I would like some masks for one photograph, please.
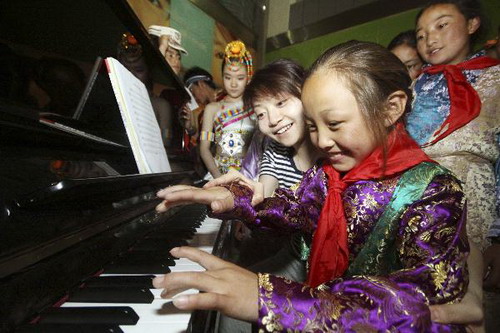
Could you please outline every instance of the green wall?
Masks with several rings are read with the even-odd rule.
[[[188,51],[188,55],[182,57],[182,64],[184,69],[188,69],[193,66],[198,66],[210,72],[212,65],[213,47],[215,23],[214,19],[209,16],[189,1],[183,0],[171,0],[171,16],[170,21],[172,27],[180,31],[182,35],[182,46]]]
[[[414,23],[415,17],[419,10],[415,9],[380,19],[342,30],[309,40],[304,42],[266,53],[266,63],[281,58],[290,58],[295,60],[304,66],[308,66],[324,51],[331,46],[353,39],[376,42],[382,45],[387,45],[393,37],[400,32],[414,28]],[[488,16],[491,22],[491,26],[489,38],[497,36],[497,28],[500,23],[500,0],[484,0],[482,2],[484,11]]]

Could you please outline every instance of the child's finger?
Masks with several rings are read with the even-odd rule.
[[[204,188],[208,188],[222,185],[226,185],[244,178],[242,174],[235,170],[231,169],[225,174],[208,182],[204,185]]]
[[[201,189],[192,187],[194,188],[179,189],[181,190],[164,192],[157,195],[162,198],[169,204],[177,204],[197,203],[209,205],[214,199],[213,193],[205,191]]]
[[[203,267],[208,270],[212,270],[225,268],[234,265],[221,259],[213,255],[199,249],[187,246],[173,248],[170,252],[172,255],[178,258],[185,258],[190,260],[199,264]]]
[[[201,294],[187,295],[181,295],[173,298],[173,303],[178,309],[185,310],[192,310],[196,309],[205,310],[220,310],[223,305],[225,297],[214,293],[199,293]]]
[[[159,197],[163,197],[164,195],[178,191],[190,189],[196,189],[195,187],[187,185],[177,185],[175,186],[170,186],[162,189],[157,192],[156,195]]]
[[[162,298],[170,298],[185,290],[192,289],[203,291],[212,291],[217,288],[220,283],[217,279],[205,272],[178,272],[166,274],[163,278],[155,278],[153,281],[153,285],[158,289],[164,288],[164,290],[161,295]]]
[[[210,205],[211,208],[214,213],[223,213],[229,211],[234,208],[234,201],[233,199],[228,197],[229,200],[223,199],[225,200],[217,200],[213,201]]]
[[[189,201],[178,201],[172,202],[165,200],[163,201],[155,207],[155,210],[160,213],[165,212],[171,208],[178,206],[187,205],[192,203],[194,201],[187,200]]]

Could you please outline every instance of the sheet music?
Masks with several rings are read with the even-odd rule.
[[[189,89],[185,88],[190,97],[190,99],[187,104],[187,107],[192,111],[198,108],[199,106],[194,97],[192,93]]]
[[[171,168],[162,142],[161,133],[150,99],[149,94],[144,84],[131,73],[116,59],[108,57],[105,61],[119,107],[132,148],[135,159],[140,173],[151,173],[170,172]]]

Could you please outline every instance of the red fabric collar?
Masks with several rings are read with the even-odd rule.
[[[425,144],[424,146],[432,145],[468,123],[479,115],[481,108],[481,101],[475,89],[471,86],[462,72],[464,70],[482,69],[500,64],[499,60],[484,56],[468,60],[456,65],[438,65],[425,68],[423,72],[433,75],[443,72],[447,82],[450,100],[450,113],[437,132],[437,136],[430,142]]]
[[[343,275],[348,266],[349,255],[347,235],[347,224],[341,195],[348,185],[360,180],[378,179],[400,173],[424,161],[432,161],[420,148],[416,142],[410,138],[402,124],[398,124],[388,137],[387,158],[385,168],[383,171],[384,156],[382,146],[376,149],[362,162],[342,177],[331,165],[328,160],[324,163],[323,169],[328,179],[328,192],[320,216],[313,240],[310,259],[310,266],[307,284],[314,287]]]

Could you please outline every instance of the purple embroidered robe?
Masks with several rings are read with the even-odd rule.
[[[422,197],[407,208],[400,219],[396,239],[396,251],[403,268],[384,276],[358,276],[335,279],[314,289],[302,284],[267,274],[259,274],[259,329],[268,332],[287,331],[296,332],[354,331],[359,332],[442,332],[465,331],[461,325],[442,325],[431,322],[428,305],[455,302],[463,297],[468,283],[468,276],[465,264],[469,246],[464,232],[465,216],[465,201],[461,186],[457,179],[450,175],[439,175],[428,185]],[[313,233],[326,195],[326,177],[321,169],[314,168],[304,175],[304,179],[296,190],[278,189],[274,196],[253,208],[250,204],[251,194],[240,187],[233,187],[236,209],[222,217],[238,218],[258,227],[290,229]],[[348,228],[348,239],[351,262],[357,255],[391,198],[399,177],[394,177],[381,181],[359,181],[349,186],[343,194],[344,205]]]

